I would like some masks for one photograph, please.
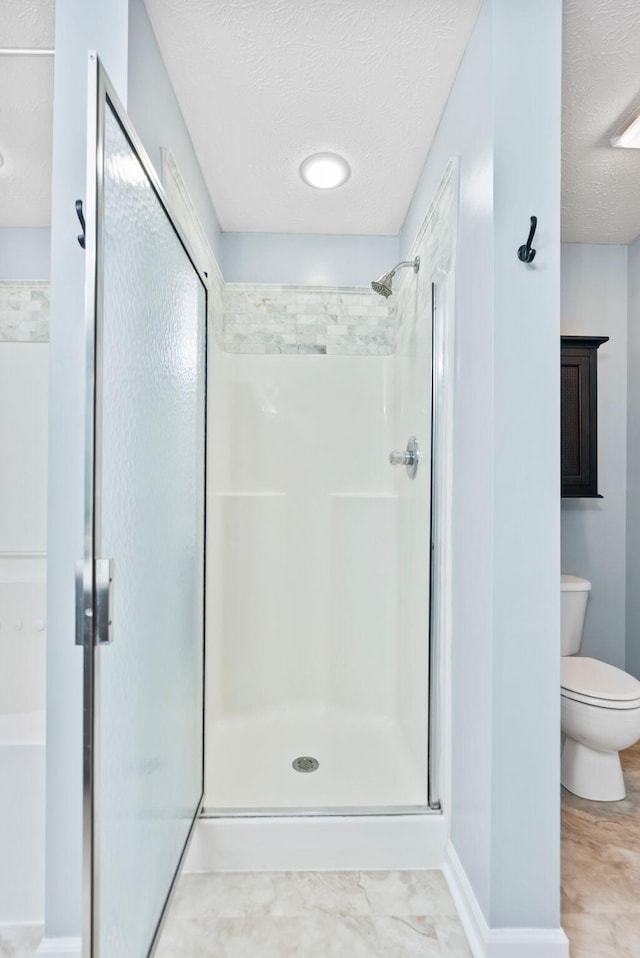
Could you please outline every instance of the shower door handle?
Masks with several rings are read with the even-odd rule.
[[[419,450],[417,441],[415,437],[411,437],[408,441],[407,446],[405,450],[393,450],[389,456],[389,461],[391,465],[403,465],[407,468],[407,473],[410,479],[414,479],[416,475],[419,461]]]
[[[93,559],[92,593],[85,595],[84,583],[85,559],[76,561],[76,645],[84,646],[93,640],[96,645],[110,644],[113,639],[113,559]]]

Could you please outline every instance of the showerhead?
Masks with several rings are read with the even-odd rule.
[[[395,270],[393,270],[384,274],[377,280],[372,282],[371,286],[374,291],[387,299],[392,293],[392,281],[395,274]]]
[[[396,272],[399,268],[412,267],[415,273],[419,272],[420,259],[417,255],[414,260],[408,261],[404,261],[398,264],[390,271],[380,276],[378,280],[373,281],[371,284],[372,290],[387,299],[393,293],[392,284],[393,278]]]

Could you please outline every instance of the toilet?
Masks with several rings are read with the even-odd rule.
[[[620,669],[595,659],[578,655],[591,583],[587,580],[573,575],[561,575],[561,728],[563,737],[561,775],[562,785],[575,795],[594,801],[617,801],[625,798],[625,788],[618,752],[636,743],[640,738],[640,681]]]

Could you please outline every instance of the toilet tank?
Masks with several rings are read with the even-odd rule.
[[[588,598],[591,588],[591,584],[588,580],[572,575],[562,575],[561,576],[561,655],[571,655],[577,653],[580,647]]]

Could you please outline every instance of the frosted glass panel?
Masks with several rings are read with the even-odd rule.
[[[98,648],[96,823],[96,937],[100,958],[143,958],[148,954],[164,903],[201,798],[203,782],[203,608],[205,340],[206,293],[145,172],[107,101],[104,139],[102,421],[100,532],[96,554],[114,563],[113,644]]]

